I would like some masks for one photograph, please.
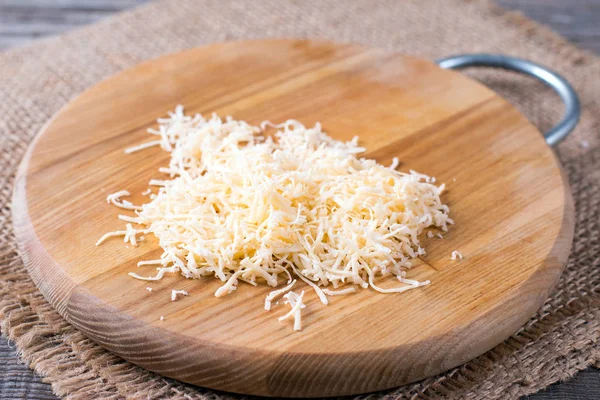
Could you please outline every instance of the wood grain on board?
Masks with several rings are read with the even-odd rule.
[[[13,207],[18,241],[32,277],[46,297],[68,321],[100,344],[132,362],[165,375],[210,388],[271,396],[319,396],[357,393],[392,387],[438,373],[483,353],[516,331],[541,306],[560,274],[569,252],[573,230],[573,209],[569,191],[553,153],[540,134],[514,107],[485,87],[456,72],[442,70],[430,62],[359,46],[297,40],[268,40],[211,45],[147,62],[98,84],[67,105],[41,132],[26,156],[17,179]],[[358,135],[369,156],[387,164],[396,156],[402,161],[401,170],[412,169],[435,176],[450,188],[444,196],[456,225],[443,240],[422,238],[428,252],[409,273],[408,278],[431,279],[432,285],[400,294],[383,295],[369,290],[334,298],[324,307],[308,287],[302,332],[293,332],[289,323],[279,323],[276,318],[287,310],[281,305],[266,313],[262,301],[271,288],[243,285],[230,296],[215,299],[216,279],[187,280],[175,274],[151,284],[128,277],[139,259],[155,258],[161,252],[153,238],[134,248],[116,238],[97,248],[94,242],[106,232],[122,228],[118,210],[105,202],[106,195],[126,188],[135,204],[145,201],[141,193],[169,156],[157,148],[125,156],[124,148],[149,140],[145,130],[181,102],[188,112],[219,113],[256,124],[265,119],[277,122],[293,117],[310,126],[320,120],[326,132],[342,141]],[[191,295],[171,303],[171,289],[187,290]],[[466,256],[461,262],[449,260],[454,249]]]

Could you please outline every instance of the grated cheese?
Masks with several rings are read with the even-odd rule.
[[[323,289],[323,293],[329,296],[345,295],[346,294],[353,293],[357,290],[353,287],[349,287],[349,288],[338,290]]]
[[[264,307],[266,311],[270,311],[271,307],[271,302],[280,295],[285,293],[292,289],[296,282],[296,280],[293,280],[292,282],[285,287],[284,288],[273,291],[268,294],[265,299],[265,305]]]
[[[178,295],[187,296],[190,294],[186,291],[184,290],[172,290],[171,295],[171,301],[176,301]]]
[[[146,287],[146,289],[148,292],[152,292],[154,290],[150,287]]]
[[[141,208],[139,206],[135,206],[130,202],[126,200],[121,200],[121,197],[130,196],[130,192],[123,190],[112,194],[108,195],[106,199],[107,203],[111,203],[121,208],[132,210],[136,210]]]
[[[451,255],[451,260],[463,259],[463,255],[459,252],[457,251],[453,251]]]
[[[290,304],[291,309],[288,313],[278,318],[278,320],[281,321],[285,320],[292,316],[294,317],[294,324],[293,328],[296,332],[302,329],[301,324],[301,309],[306,308],[303,302],[304,290],[299,295],[293,291],[284,295],[285,300],[284,304]]]
[[[123,236],[127,235],[127,231],[114,231],[105,234],[96,242],[96,246],[98,246],[101,244],[110,237]]]
[[[160,140],[153,140],[155,141],[150,141],[133,147],[127,148],[125,151],[126,154],[130,154],[147,148],[159,145],[161,145],[162,141]]]
[[[435,186],[435,178],[412,171],[405,173],[396,171],[400,161],[395,157],[388,168],[359,155],[366,150],[359,146],[357,137],[347,142],[336,141],[323,132],[320,123],[309,129],[297,121],[291,120],[277,125],[265,121],[259,128],[229,117],[222,119],[217,116],[185,115],[179,105],[169,116],[158,120],[159,128],[148,131],[161,139],[128,149],[129,153],[151,145],[159,145],[171,154],[169,165],[160,169],[166,179],[151,179],[149,185],[158,187],[158,194],[151,193],[149,202],[138,207],[121,198],[130,194],[122,191],[108,195],[107,201],[119,207],[133,211],[136,216],[118,216],[126,223],[126,230],[111,232],[99,239],[98,244],[113,236],[124,236],[124,242],[137,246],[139,234],[154,234],[163,250],[160,260],[139,261],[138,266],[158,265],[155,276],[144,276],[131,272],[129,276],[146,281],[160,280],[166,273],[180,273],[188,278],[213,276],[224,284],[214,293],[219,297],[235,292],[240,281],[253,285],[264,283],[276,288],[286,278],[288,286],[270,293],[265,300],[265,309],[270,309],[272,300],[283,293],[293,309],[301,302],[290,290],[298,278],[314,289],[323,305],[328,303],[327,297],[351,293],[358,288],[371,288],[382,293],[401,292],[430,284],[403,278],[413,259],[426,253],[418,238],[426,228],[437,228],[445,232],[453,222],[449,217],[449,209],[440,199],[445,185]],[[401,286],[384,289],[377,285],[376,280],[396,276]],[[277,130],[272,137],[264,134],[267,127]]]

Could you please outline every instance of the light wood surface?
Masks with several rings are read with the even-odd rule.
[[[487,88],[455,72],[442,70],[429,62],[358,46],[306,41],[270,40],[219,44],[164,57],[139,66],[100,83],[71,102],[42,130],[23,162],[17,180],[13,207],[17,235],[29,272],[46,297],[66,319],[98,343],[137,364],[170,377],[216,389],[272,396],[326,396],[365,392],[395,386],[441,372],[481,354],[513,333],[538,309],[557,280],[568,255],[573,233],[573,209],[570,194],[555,157],[537,130],[509,104]],[[116,239],[96,248],[95,241],[105,232],[123,227],[116,209],[105,202],[106,195],[125,188],[133,193],[133,203],[142,201],[141,193],[169,156],[157,148],[126,156],[122,149],[147,140],[146,128],[180,102],[189,112],[218,113],[255,123],[295,118],[309,125],[320,120],[328,134],[343,140],[359,135],[369,157],[388,164],[394,156],[401,158],[401,170],[416,169],[449,184],[445,199],[457,224],[443,240],[422,238],[428,252],[407,277],[432,280],[432,285],[401,294],[386,295],[367,290],[348,296],[331,298],[330,306],[322,306],[308,289],[302,332],[294,332],[289,324],[276,320],[286,310],[280,306],[266,313],[262,301],[271,288],[242,286],[232,295],[216,299],[213,294],[219,283],[211,279],[189,280],[173,275],[151,284],[130,278],[126,272],[137,271],[135,262],[161,253],[152,239],[135,249]],[[171,303],[170,289],[186,289],[191,295]],[[458,249],[466,259],[451,262],[450,253]]]

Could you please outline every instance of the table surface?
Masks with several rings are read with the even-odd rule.
[[[107,17],[117,12],[146,2],[148,0],[0,0],[0,50],[22,45],[36,38],[57,34]],[[531,18],[547,25],[581,47],[600,54],[600,0],[495,0],[498,4],[506,8],[519,10]],[[14,346],[0,337],[0,398],[23,399],[55,399],[50,386],[18,360]],[[564,383],[556,384],[533,396],[529,396],[527,400],[557,400],[600,399],[600,370],[589,369],[579,373],[571,380]]]

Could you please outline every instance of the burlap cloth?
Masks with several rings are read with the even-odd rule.
[[[23,359],[52,385],[56,394],[76,398],[225,398],[234,396],[185,385],[138,368],[103,350],[66,323],[52,308],[32,284],[17,253],[11,222],[10,201],[15,170],[29,142],[44,124],[67,101],[97,81],[140,62],[158,55],[208,43],[241,38],[278,37],[317,37],[368,44],[432,59],[461,52],[497,52],[524,57],[552,67],[570,79],[582,98],[583,118],[575,133],[557,149],[568,175],[576,201],[577,223],[572,255],[560,282],[541,310],[519,332],[486,354],[444,374],[400,388],[368,396],[435,398],[439,397],[475,399],[513,398],[538,391],[591,365],[600,365],[600,151],[597,131],[600,118],[600,59],[577,49],[543,27],[481,1],[392,1],[344,0],[276,1],[173,0],[153,3],[79,31],[0,54],[0,313],[3,334],[15,342]],[[534,80],[507,73],[476,72],[478,77],[511,100],[541,129],[546,129],[561,116],[562,108],[555,95]]]

